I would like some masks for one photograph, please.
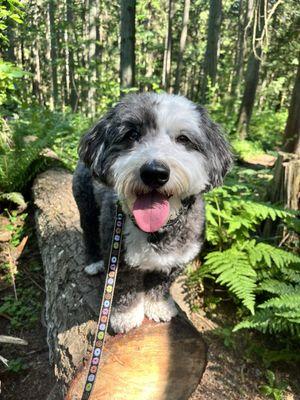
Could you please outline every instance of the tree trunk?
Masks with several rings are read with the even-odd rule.
[[[234,76],[231,84],[230,93],[231,97],[234,98],[240,94],[240,82],[242,77],[244,56],[245,50],[245,42],[247,34],[246,28],[251,17],[253,10],[254,0],[239,0],[239,20],[238,25],[237,40],[235,56],[235,61]]]
[[[72,195],[71,184],[72,178],[71,174],[63,170],[50,170],[38,176],[33,187],[34,200],[37,210],[35,215],[39,245],[45,270],[46,306],[47,339],[49,347],[50,361],[54,369],[58,382],[55,392],[61,393],[59,400],[65,394],[67,385],[71,380],[77,367],[84,357],[95,330],[99,303],[99,279],[95,277],[89,277],[83,272],[84,264],[84,252],[77,208]],[[56,399],[54,394],[52,399]]]
[[[49,0],[48,7],[49,21],[50,39],[50,43],[51,77],[51,84],[53,103],[54,109],[57,105],[58,101],[58,92],[57,69],[57,51],[56,34],[55,11],[55,0]]]
[[[38,240],[45,271],[47,339],[49,346],[50,361],[58,381],[46,400],[63,400],[76,369],[81,368],[93,341],[101,298],[104,276],[96,277],[87,276],[84,272],[84,254],[82,234],[80,227],[78,210],[72,195],[72,174],[62,169],[52,169],[38,176],[33,185],[34,200],[36,208],[35,216]],[[159,324],[145,320],[142,326],[124,335],[109,336],[104,348],[103,364],[98,375],[91,400],[110,400],[114,398],[126,399],[165,400],[186,400],[199,383],[206,364],[206,349],[202,337],[186,319],[185,315],[181,314],[167,323]],[[83,380],[86,376],[85,369],[73,383],[67,398],[74,400],[75,393],[81,396]],[[176,295],[180,298],[183,294]]]
[[[300,55],[299,60],[297,72],[289,110],[289,112],[284,134],[284,142],[283,149],[284,151],[300,155]]]
[[[129,89],[135,85],[135,18],[136,0],[121,0],[121,46],[120,69],[120,81],[121,91],[125,89]]]
[[[206,103],[207,99],[208,83],[213,87],[216,82],[217,72],[217,68],[219,49],[219,41],[220,31],[222,16],[222,0],[210,0],[210,6],[208,23],[207,40],[206,51],[205,55],[203,73],[203,77],[201,91],[201,99],[202,103]]]
[[[97,45],[96,43],[99,39],[98,35],[99,29],[99,9],[98,0],[90,0],[88,9],[89,17],[89,70],[90,68],[89,75],[88,100],[88,115],[91,116],[95,115],[96,111],[96,91],[97,71],[97,67],[99,63],[96,52]]]
[[[6,55],[6,60],[14,63],[18,60],[16,60],[15,47],[15,25],[13,21],[9,19],[7,23],[7,29],[8,45]]]
[[[239,135],[239,138],[243,140],[247,137],[248,133],[249,126],[255,101],[256,91],[259,79],[260,59],[256,58],[253,52],[251,52],[248,61],[245,80],[245,87],[241,105],[239,113],[238,126],[237,130]]]
[[[73,31],[75,28],[74,19],[74,15],[73,10],[74,4],[72,0],[66,0],[67,27],[67,31],[68,33],[67,37],[68,41],[67,43],[68,47],[68,61],[70,92],[70,96],[69,100],[72,111],[76,111],[77,109],[78,98],[77,94],[75,78],[75,73],[74,52],[73,48],[74,44],[74,36]]]
[[[293,154],[289,153],[279,152],[279,155],[275,164],[274,169],[274,176],[272,181],[269,187],[268,198],[272,203],[279,203],[286,208],[296,210],[300,210],[300,154]]]
[[[185,0],[184,7],[183,18],[182,29],[180,39],[180,45],[177,64],[176,77],[174,88],[174,93],[179,93],[180,89],[181,74],[182,70],[183,57],[186,44],[187,35],[189,19],[190,4],[190,0]]]
[[[171,90],[171,71],[172,49],[172,22],[174,15],[174,9],[173,0],[169,0],[168,13],[168,23],[167,32],[165,40],[164,60],[163,62],[162,85],[164,89],[168,92],[172,91]]]
[[[261,62],[261,57],[262,51],[260,42],[257,43],[256,50],[256,55],[253,48],[251,52],[248,60],[246,73],[245,80],[245,87],[241,104],[238,117],[237,126],[237,131],[240,139],[245,139],[248,134],[249,126],[255,101],[256,91],[258,85],[259,79],[259,73]],[[264,28],[265,21],[264,14],[265,0],[260,0],[257,11],[258,17],[257,16],[258,21],[257,26],[255,39],[258,40],[261,36],[261,34]]]
[[[40,104],[42,103],[41,78],[40,57],[40,53],[39,49],[40,45],[39,38],[37,35],[31,44],[31,62],[32,84],[32,91],[33,95]],[[34,31],[38,30],[39,22],[39,14],[41,11],[36,3],[34,6],[32,19],[30,27]]]

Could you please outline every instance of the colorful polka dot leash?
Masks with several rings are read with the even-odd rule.
[[[81,400],[86,400],[90,397],[96,378],[97,373],[100,367],[100,362],[103,351],[104,343],[110,316],[112,302],[120,256],[122,236],[122,232],[124,223],[124,215],[120,203],[118,202],[117,206],[115,223],[111,246],[109,262],[106,277],[103,294],[102,302],[100,310],[98,324],[93,347],[92,354],[89,367],[84,389]]]

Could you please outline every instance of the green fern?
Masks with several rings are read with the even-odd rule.
[[[295,287],[291,284],[290,284],[276,280],[277,279],[268,279],[260,283],[258,290],[262,292],[264,291],[273,294],[278,295],[282,295],[292,293],[290,294],[294,293]]]
[[[263,332],[276,333],[287,332],[293,336],[300,337],[300,284],[291,282],[289,281],[289,277],[285,274],[286,266],[280,272],[281,280],[275,279],[267,279],[261,282],[258,286],[258,291],[261,293],[267,293],[273,296],[258,305],[255,315],[247,318],[243,321],[236,325],[235,330],[250,328],[256,329]],[[299,264],[295,267],[298,268]]]
[[[275,334],[283,332],[296,336],[300,333],[300,257],[291,252],[274,246],[269,243],[258,241],[256,234],[261,223],[268,219],[287,221],[288,230],[296,225],[290,222],[295,218],[295,212],[283,209],[270,204],[252,201],[250,192],[244,186],[237,185],[219,188],[206,195],[207,205],[206,213],[207,219],[207,237],[210,249],[204,258],[202,268],[192,275],[193,280],[206,278],[213,279],[218,283],[225,286],[252,314],[236,325],[235,330],[249,328]]]
[[[256,232],[258,225],[267,219],[273,220],[293,218],[295,213],[267,203],[255,202],[249,198],[250,194],[247,191],[244,186],[235,185],[230,187],[224,186],[213,191],[205,196],[207,203],[206,209],[207,229],[207,240],[214,246],[218,246],[219,250],[225,249],[237,241],[242,241],[250,238]]]
[[[258,243],[254,240],[249,241],[245,241],[241,248],[247,251],[249,256],[250,261],[254,266],[263,261],[270,268],[273,264],[280,269],[292,263],[300,262],[300,258],[294,254],[283,250],[262,242]]]
[[[271,334],[288,333],[295,337],[300,338],[300,316],[296,309],[292,311],[293,318],[289,316],[279,313],[271,309],[264,309],[262,310],[256,311],[255,315],[253,315],[245,319],[234,327],[233,332],[237,331],[241,329],[255,329],[264,333],[270,332]]]
[[[263,304],[259,305],[259,308],[265,309],[269,308],[273,308],[277,310],[279,310],[284,309],[282,310],[290,309],[290,310],[299,308],[299,319],[300,317],[300,287],[297,288],[296,287],[294,293],[282,294],[281,296],[265,301]]]
[[[203,275],[207,272],[217,276],[216,282],[227,286],[242,302],[254,315],[255,293],[256,273],[249,262],[247,254],[243,253],[236,248],[232,248],[222,252],[213,252],[207,255],[202,270]]]

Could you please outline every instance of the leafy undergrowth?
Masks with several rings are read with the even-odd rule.
[[[0,344],[0,375],[2,395],[6,400],[26,400],[45,399],[48,395],[50,389],[54,383],[54,377],[49,366],[49,360],[48,347],[46,341],[46,330],[42,323],[43,306],[45,300],[44,277],[42,264],[34,231],[33,209],[30,207],[25,211],[18,210],[10,204],[0,217],[0,247],[1,251],[0,270],[0,330],[2,334],[25,340],[28,344],[24,346],[12,344]],[[33,392],[31,382],[35,382]]]
[[[257,339],[251,346],[252,335],[247,347],[252,358],[261,355],[266,372],[266,385],[261,390],[270,397],[281,399],[284,388],[279,385],[269,369],[279,362],[291,363],[291,368],[295,368],[294,363],[299,367],[300,358],[296,351],[300,338],[300,258],[298,254],[299,244],[299,221],[295,212],[283,209],[279,206],[261,201],[262,195],[269,178],[263,171],[260,181],[255,178],[262,171],[255,171],[249,174],[249,169],[236,169],[227,180],[227,185],[206,194],[207,241],[201,256],[201,267],[190,273],[188,283],[191,288],[201,288],[204,295],[203,310],[219,319],[226,318],[220,324],[227,327],[222,333],[226,342],[234,342],[240,331],[249,336],[254,331]],[[222,304],[230,305],[230,317],[225,313]],[[252,186],[256,181],[256,187]]]
[[[5,135],[0,142],[0,187],[2,192],[9,192],[22,191],[40,170],[44,168],[47,162],[47,158],[43,156],[45,148],[50,148],[54,150],[59,158],[67,168],[73,169],[75,167],[77,158],[77,150],[79,139],[82,134],[91,124],[91,120],[79,114],[53,112],[46,109],[35,107],[22,111],[6,125]]]
[[[1,216],[0,239],[1,256],[0,265],[0,296],[1,300],[0,311],[0,316],[9,321],[6,334],[17,334],[24,330],[33,328],[40,319],[43,302],[44,292],[43,271],[35,239],[33,221],[29,216],[27,212],[23,211],[5,209]]]

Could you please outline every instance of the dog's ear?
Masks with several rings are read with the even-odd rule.
[[[105,140],[107,136],[112,128],[113,116],[114,114],[113,109],[102,118],[98,121],[94,127],[87,132],[81,139],[79,146],[78,152],[80,158],[91,171],[94,176],[101,178],[103,173],[103,165],[105,149]]]
[[[197,107],[201,117],[201,129],[205,136],[205,151],[208,162],[209,173],[210,187],[211,188],[221,185],[226,174],[229,170],[232,164],[233,160],[231,149],[229,144],[224,137],[220,127],[210,119],[206,110],[203,107],[199,106]]]
[[[91,129],[81,138],[78,151],[80,159],[84,162],[87,167],[91,168],[99,156],[101,152],[101,146],[103,145],[105,137],[105,133],[107,126],[104,119],[102,119]]]

